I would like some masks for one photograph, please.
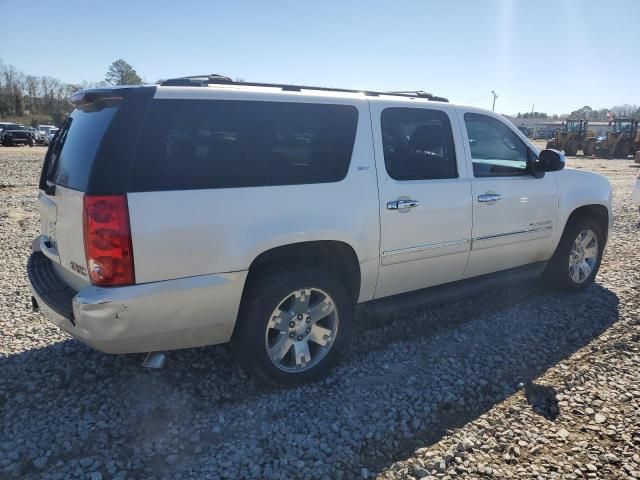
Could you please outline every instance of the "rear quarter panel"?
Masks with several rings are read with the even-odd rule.
[[[377,279],[379,246],[379,219],[376,174],[371,142],[371,127],[366,100],[345,99],[344,103],[358,107],[358,125],[352,158],[346,177],[340,182],[319,184],[131,193],[128,198],[137,283],[141,283],[208,274],[247,270],[255,258],[261,253],[275,247],[306,241],[329,240],[341,241],[350,245],[358,256],[362,277],[360,302],[372,298]],[[295,93],[291,98],[276,97],[284,101],[296,101],[317,102],[322,100],[315,97],[307,98]],[[234,98],[232,93],[223,98]]]

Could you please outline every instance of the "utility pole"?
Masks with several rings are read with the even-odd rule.
[[[535,103],[532,103],[531,115],[533,116],[534,111]]]
[[[493,100],[492,111],[495,111],[495,103],[498,96],[498,94],[494,91],[492,90],[491,92],[493,96]]]

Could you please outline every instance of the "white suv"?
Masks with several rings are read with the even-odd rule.
[[[413,304],[466,294],[499,281],[511,282],[545,274],[548,281],[567,290],[581,290],[594,280],[612,223],[611,188],[606,176],[566,168],[562,154],[553,150],[538,151],[512,124],[493,112],[450,104],[444,99],[419,92],[387,93],[234,82],[222,77],[172,79],[161,85],[83,91],[71,97],[75,108],[47,152],[40,183],[41,232],[27,266],[35,304],[56,325],[94,348],[109,353],[149,352],[231,342],[241,364],[266,384],[286,385],[312,380],[328,372],[349,336],[355,304],[370,302]]]

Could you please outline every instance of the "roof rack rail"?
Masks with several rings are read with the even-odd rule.
[[[435,101],[448,102],[448,99],[438,96],[433,95],[430,93],[420,90],[415,91],[391,91],[386,93],[396,95],[406,95],[429,99],[430,100]]]
[[[260,87],[268,87],[279,88],[285,91],[291,91],[312,90],[330,92],[357,93],[361,93],[367,96],[373,96],[388,95],[415,98],[425,98],[431,101],[449,102],[447,98],[432,95],[432,94],[419,90],[415,91],[381,91],[361,90],[338,88],[288,84],[234,81],[229,77],[217,74],[203,75],[181,77],[165,80],[159,85],[164,86],[206,86],[210,84],[221,84]]]

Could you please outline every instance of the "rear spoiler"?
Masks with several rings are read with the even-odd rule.
[[[69,102],[75,107],[81,107],[103,102],[106,104],[121,101],[125,96],[128,91],[136,87],[116,87],[112,88],[90,89],[80,91],[74,94],[69,98]]]

